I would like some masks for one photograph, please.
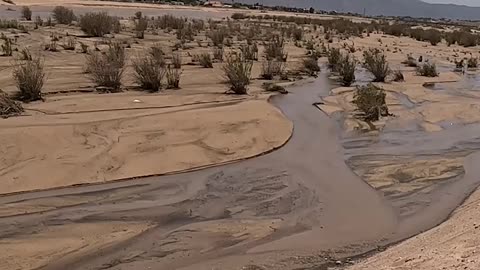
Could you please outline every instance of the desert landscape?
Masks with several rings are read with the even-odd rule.
[[[474,23],[445,21],[406,21],[344,14],[334,15],[244,9],[94,1],[13,0],[0,3],[0,175],[0,225],[1,269],[353,269],[479,269],[478,198],[480,107],[479,38]]]

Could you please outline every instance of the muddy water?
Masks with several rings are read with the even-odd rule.
[[[480,126],[466,126],[460,132],[453,130],[432,134],[388,132],[376,137],[369,136],[341,137],[338,123],[325,115],[312,104],[328,94],[332,86],[325,73],[312,83],[292,87],[290,95],[273,97],[272,103],[279,107],[294,124],[294,132],[289,142],[279,150],[263,156],[219,167],[194,172],[98,185],[67,188],[0,197],[0,204],[11,209],[0,218],[0,238],[16,239],[55,226],[76,223],[119,221],[146,221],[157,225],[152,229],[126,242],[91,253],[74,254],[50,263],[42,269],[238,269],[247,264],[262,265],[269,269],[294,269],[317,266],[327,263],[330,255],[345,256],[363,252],[419,232],[436,224],[447,216],[477,184],[475,162],[479,161],[475,153]],[[465,156],[464,169],[451,166],[459,172],[448,179],[441,179],[428,187],[409,192],[397,192],[383,188],[385,196],[364,182],[358,175],[365,176],[357,169],[380,168],[388,162],[407,164],[422,155],[437,156]],[[408,179],[408,174],[399,172],[400,177]],[[40,201],[43,210],[35,211]]]

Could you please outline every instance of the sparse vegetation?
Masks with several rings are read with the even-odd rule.
[[[21,11],[22,15],[22,16],[25,20],[30,21],[32,20],[32,13],[31,9],[27,6],[23,6]]]
[[[220,62],[223,62],[224,51],[223,47],[221,48],[214,48],[213,51],[213,56],[214,60],[216,60]]]
[[[267,60],[262,63],[262,66],[261,77],[266,80],[273,80],[275,76],[280,76],[284,71],[284,63],[280,61],[276,60]]]
[[[162,81],[166,73],[166,69],[159,65],[158,61],[151,55],[148,54],[144,56],[139,56],[131,62],[133,67],[135,79],[137,83],[142,89],[151,91],[152,92],[156,92],[160,90],[162,86]]]
[[[338,67],[337,67],[340,61],[342,56],[341,55],[340,49],[335,48],[331,48],[328,52],[328,56],[327,54],[328,60],[328,66],[330,69],[330,70],[334,72],[338,70]]]
[[[95,37],[102,37],[106,34],[110,33],[112,30],[113,23],[112,25],[113,19],[105,12],[99,12],[97,13],[91,12],[81,16],[79,24],[82,31],[83,31],[88,35]]]
[[[43,87],[45,78],[44,67],[43,59],[36,58],[29,61],[21,61],[15,64],[13,71],[13,77],[16,83],[18,91],[15,96],[16,99],[26,102],[36,101],[42,99],[41,95],[41,91]]]
[[[3,43],[0,48],[1,48],[2,56],[12,56],[13,52],[13,43],[12,39],[8,37],[2,33],[0,36],[0,40],[4,41],[3,42]]]
[[[245,57],[236,55],[231,55],[227,57],[225,62],[223,66],[224,75],[226,82],[229,86],[229,90],[236,94],[247,94],[247,88],[250,83],[250,79],[253,62],[250,60],[245,59]]]
[[[125,60],[125,54],[124,49],[121,44],[117,43],[111,43],[106,53],[103,54],[98,52],[95,52],[87,56],[87,65],[91,78],[95,84],[99,87],[105,88],[106,91],[115,92],[120,91],[121,85],[121,81],[123,76]]]
[[[283,38],[277,35],[272,38],[270,42],[268,42],[265,46],[264,52],[267,59],[268,60],[276,60],[286,62],[288,54],[284,52],[284,42]]]
[[[353,56],[348,53],[346,54],[341,56],[337,67],[341,82],[343,86],[350,86],[355,80],[355,70],[357,61],[356,60]]]
[[[366,121],[375,121],[379,120],[381,116],[389,116],[388,108],[386,104],[386,95],[384,90],[372,84],[369,84],[365,86],[357,86],[356,93],[355,91],[353,102],[362,113],[362,118]]]
[[[60,24],[64,24],[68,25],[72,23],[75,19],[76,21],[76,17],[72,9],[67,8],[62,6],[57,6],[53,9],[52,13],[52,17],[56,20],[55,21]]]
[[[434,77],[438,76],[438,73],[436,69],[436,65],[433,63],[429,63],[427,62],[422,65],[417,67],[416,71],[417,75],[429,77]]]
[[[213,64],[212,59],[209,53],[203,53],[199,55],[198,58],[200,65],[205,68],[213,68]]]
[[[315,74],[320,71],[320,66],[318,65],[318,61],[316,58],[312,57],[307,57],[307,58],[303,60],[303,66],[305,71],[311,76],[317,75]]]
[[[21,114],[24,110],[21,104],[10,97],[4,92],[0,89],[0,117],[2,118],[6,118],[17,115]]]
[[[258,49],[256,44],[255,43],[251,45],[242,45],[240,49],[241,49],[242,54],[245,58],[245,59],[254,61],[258,60]]]
[[[374,82],[384,82],[386,77],[390,74],[391,71],[385,55],[378,49],[369,48],[371,49],[363,52],[364,61],[363,65],[368,71],[374,75]]]
[[[64,50],[75,50],[76,44],[76,39],[73,37],[68,37],[61,46]]]
[[[176,53],[172,55],[172,64],[175,69],[180,69],[182,65],[182,59],[180,54]]]
[[[404,81],[404,77],[403,73],[399,70],[395,70],[393,73],[393,81],[398,82]]]
[[[24,48],[20,51],[20,55],[19,59],[22,60],[27,61],[31,61],[33,59],[31,54],[29,50],[30,49]]]
[[[166,74],[167,82],[167,89],[178,89],[180,88],[179,83],[180,85],[181,70],[179,69],[171,68],[170,65],[167,68]]]
[[[478,58],[472,57],[470,59],[469,57],[467,64],[468,68],[477,68],[478,66]]]

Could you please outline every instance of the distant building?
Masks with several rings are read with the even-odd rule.
[[[218,7],[222,7],[224,6],[222,2],[218,1],[208,1],[204,3],[204,6]]]

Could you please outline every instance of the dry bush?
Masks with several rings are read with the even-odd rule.
[[[112,31],[113,23],[113,19],[105,12],[99,12],[97,13],[91,12],[81,15],[79,24],[82,31],[84,31],[87,35],[95,37],[102,37],[106,34],[110,33]]]
[[[261,77],[266,80],[273,80],[275,76],[279,76],[283,74],[285,67],[284,62],[276,60],[267,60],[262,63]]]
[[[386,57],[379,49],[375,48],[371,48],[368,50],[363,52],[364,61],[363,65],[368,71],[374,75],[374,82],[384,82],[386,77],[391,73]]]
[[[254,61],[258,60],[258,48],[256,44],[254,43],[251,45],[241,45],[240,49],[242,54],[245,59]]]
[[[278,92],[282,94],[287,94],[288,92],[284,87],[273,83],[265,83],[261,85],[263,86],[262,87],[265,91],[270,92]]]
[[[417,67],[416,70],[417,75],[429,77],[437,77],[438,75],[438,73],[436,69],[436,65],[433,63],[425,63],[422,65]]]
[[[226,60],[223,66],[224,75],[226,82],[229,86],[229,90],[236,94],[247,94],[247,88],[250,83],[251,69],[252,71],[253,61],[245,59],[245,57],[236,55],[231,55],[226,58]]]
[[[154,44],[149,50],[148,52],[157,63],[159,65],[162,67],[165,67],[166,65],[166,61],[164,55],[165,55],[162,48],[160,44]]]
[[[120,91],[121,85],[121,81],[123,76],[125,60],[125,55],[124,48],[118,43],[111,43],[106,53],[103,54],[98,52],[95,52],[87,56],[87,70],[90,74],[90,76],[93,81],[97,86],[107,88],[107,91],[116,92]]]
[[[363,114],[362,118],[366,121],[377,121],[382,116],[389,116],[388,108],[386,104],[386,95],[384,90],[372,84],[369,84],[365,86],[358,86],[354,96],[353,102],[357,107]]]
[[[213,62],[211,57],[209,53],[203,53],[198,56],[198,60],[201,66],[205,68],[213,68]]]
[[[84,43],[80,42],[78,43],[80,43],[81,53],[88,53],[88,45]]]
[[[135,21],[135,25],[136,37],[143,40],[145,31],[146,30],[148,26],[148,22],[147,18],[140,17]]]
[[[477,68],[478,66],[478,58],[471,57],[470,59],[469,57],[467,64],[468,68]]]
[[[165,15],[159,16],[153,21],[153,25],[157,28],[164,29],[169,29],[167,28],[174,29],[180,29],[184,27],[186,23],[185,19],[184,18],[176,17],[172,15]]]
[[[67,8],[62,6],[57,6],[53,9],[52,13],[52,17],[56,20],[57,23],[62,24],[67,24],[67,25],[72,23],[72,21],[76,20],[76,17],[72,9]]]
[[[16,83],[18,91],[15,96],[16,99],[26,102],[29,102],[42,99],[41,95],[41,91],[43,87],[45,78],[44,67],[44,62],[40,58],[36,58],[29,61],[22,61],[15,64],[13,71],[13,77]]]
[[[182,59],[180,54],[176,53],[175,52],[172,56],[172,64],[175,69],[180,69],[182,65]]]
[[[21,114],[24,110],[21,104],[22,103],[17,102],[11,98],[4,92],[0,89],[0,117],[3,118],[8,118],[8,117],[17,115]]]
[[[303,60],[303,67],[305,71],[306,72],[311,76],[317,75],[315,74],[320,71],[320,67],[318,64],[318,60],[314,57],[307,57],[307,58]]]
[[[393,70],[393,81],[398,82],[404,81],[404,77],[403,73],[399,70],[395,70],[394,72]]]
[[[264,52],[267,59],[268,60],[275,60],[282,61],[286,62],[288,54],[284,52],[284,40],[283,38],[278,36],[279,35],[275,35],[271,40],[271,41],[266,44]]]
[[[227,36],[227,29],[223,27],[216,30],[212,30],[209,34],[209,37],[212,41],[214,45],[218,47],[223,46],[224,41]]]
[[[30,61],[33,59],[31,54],[28,48],[24,48],[20,51],[20,55],[19,60]]]
[[[303,37],[303,29],[300,27],[295,27],[292,32],[293,39],[296,41],[301,41]]]
[[[20,26],[16,20],[14,20],[0,19],[0,29],[18,29]]]
[[[152,92],[156,92],[160,90],[162,86],[162,81],[166,73],[166,69],[158,64],[157,60],[150,55],[146,55],[144,56],[140,56],[132,61],[132,66],[134,70],[134,74],[136,82],[142,89],[151,91]]]
[[[340,59],[337,65],[337,70],[338,72],[343,86],[350,86],[355,80],[355,70],[357,61],[356,60],[353,56],[348,53],[344,55],[341,55]]]
[[[327,59],[328,57],[328,67],[334,72],[338,70],[338,67],[337,67],[342,57],[340,50],[341,49],[335,48],[331,48],[328,52]]]
[[[76,44],[76,39],[73,37],[68,37],[65,42],[61,45],[60,46],[65,50],[75,50]]]
[[[231,18],[235,20],[239,20],[248,18],[248,16],[246,14],[242,13],[233,13],[231,17]]]
[[[0,36],[0,40],[4,41],[3,42],[3,43],[0,47],[2,52],[2,56],[12,56],[13,52],[13,42],[11,38],[9,38],[2,33]]]
[[[23,6],[25,7],[22,7],[21,14],[22,12],[22,17],[26,19],[24,20],[31,21],[32,17],[32,13],[31,9],[27,6]]]
[[[167,85],[166,88],[169,89],[178,89],[181,87],[179,86],[181,74],[182,73],[180,69],[172,68],[169,65],[166,72]]]
[[[224,50],[223,48],[214,48],[213,51],[213,56],[214,60],[216,60],[220,62],[223,62]]]

